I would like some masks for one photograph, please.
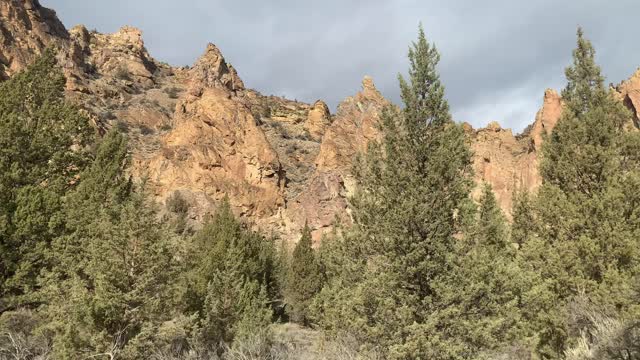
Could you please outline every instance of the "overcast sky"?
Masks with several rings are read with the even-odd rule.
[[[533,1],[489,0],[482,1],[462,0],[435,1],[427,0],[330,0],[318,1],[288,0],[119,0],[99,1],[77,0],[40,0],[43,5],[55,9],[67,28],[80,24],[104,32],[113,32],[125,24],[142,29],[146,46],[156,59],[175,65],[190,65],[200,56],[208,42],[216,44],[238,71],[245,84],[262,92],[310,102],[320,99],[327,100],[333,111],[340,100],[357,92],[364,75],[371,75],[382,94],[399,104],[397,74],[407,70],[407,46],[416,38],[418,23],[423,23],[428,39],[436,44],[442,57],[439,67],[455,119],[469,122],[477,127],[495,121],[519,131],[532,122],[541,103],[545,88],[562,89],[564,82],[563,68],[570,63],[576,27],[581,24],[597,49],[597,60],[602,66],[608,82],[617,83],[629,77],[640,64],[640,34],[637,16],[640,12],[640,0],[537,0]]]

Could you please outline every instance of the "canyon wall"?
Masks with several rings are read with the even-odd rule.
[[[254,226],[295,242],[304,223],[310,224],[316,241],[338,221],[349,224],[348,199],[355,186],[350,171],[354,156],[379,136],[376,124],[384,108],[392,104],[376,89],[372,78],[364,77],[361,91],[342,101],[333,116],[323,101],[308,104],[279,97],[263,95],[245,87],[237,72],[214,44],[207,45],[201,57],[190,67],[173,67],[154,59],[147,51],[140,30],[127,26],[112,34],[102,34],[79,26],[67,31],[52,10],[42,7],[37,0],[0,0],[0,78],[7,78],[24,68],[48,47],[57,48],[59,61],[67,77],[67,97],[85,110],[97,128],[103,132],[114,126],[127,133],[131,144],[133,161],[132,174],[139,179],[146,178],[149,190],[161,204],[177,192],[191,204],[189,215],[193,224],[199,224],[227,196],[235,212]],[[504,212],[509,215],[511,208],[511,196],[516,189],[535,191],[541,182],[538,170],[542,143],[558,121],[562,111],[562,100],[556,91],[547,89],[542,98],[541,108],[533,122],[523,134],[516,135],[494,122],[479,130],[464,124],[474,156],[473,165],[477,184],[490,183]],[[636,115],[636,128],[640,122],[640,70],[629,79],[616,87],[616,94]]]

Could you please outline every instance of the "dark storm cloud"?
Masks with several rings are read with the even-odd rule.
[[[207,42],[218,44],[227,59],[237,68],[246,85],[268,94],[284,95],[309,102],[322,98],[333,107],[342,99],[358,90],[363,75],[371,75],[384,95],[398,102],[397,73],[407,70],[406,54],[409,43],[415,38],[418,24],[422,22],[429,39],[436,43],[442,55],[440,71],[455,118],[479,126],[495,119],[507,127],[520,130],[533,120],[546,87],[561,88],[564,82],[563,69],[569,64],[577,25],[582,25],[598,51],[598,60],[610,82],[616,83],[630,75],[640,63],[636,14],[640,12],[640,2],[633,0],[606,1],[596,0],[543,0],[523,2],[502,0],[479,1],[371,0],[329,0],[312,2],[288,0],[257,1],[175,0],[112,0],[108,1],[42,0],[43,5],[54,8],[68,28],[79,23],[103,32],[113,32],[126,23],[143,29],[146,45],[155,58],[177,65],[191,64],[202,53]]]

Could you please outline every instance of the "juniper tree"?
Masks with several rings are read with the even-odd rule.
[[[323,277],[315,251],[312,246],[312,240],[311,231],[306,223],[303,229],[301,238],[296,245],[292,254],[288,284],[289,288],[287,292],[289,298],[289,302],[292,308],[291,315],[292,320],[304,325],[309,325],[310,318],[309,311],[309,307],[314,297],[320,290],[323,284]]]
[[[486,248],[490,247],[501,250],[509,250],[510,244],[506,223],[506,220],[500,207],[490,184],[484,183],[482,186],[482,193],[479,202],[476,221],[469,236],[474,243]]]
[[[241,341],[256,335],[264,334],[271,321],[272,315],[265,287],[260,285],[257,280],[248,278],[242,271],[242,263],[237,262],[237,259],[242,257],[239,247],[228,251],[229,256],[222,260],[217,271],[211,275],[211,279],[208,283],[202,311],[202,317],[199,322],[201,330],[199,341],[210,346],[221,344],[231,344],[235,341]]]
[[[520,189],[515,191],[512,195],[513,202],[512,209],[512,221],[510,238],[512,243],[516,244],[520,248],[535,234],[536,228],[533,205],[531,197],[527,190]]]
[[[557,297],[557,303],[564,304],[579,293],[586,294],[606,312],[629,312],[633,307],[633,283],[637,273],[640,226],[637,215],[640,210],[637,193],[630,190],[640,183],[638,156],[630,155],[629,150],[638,144],[637,132],[626,132],[625,127],[631,123],[631,115],[604,85],[604,79],[594,59],[595,50],[579,28],[576,49],[573,54],[573,65],[566,70],[568,83],[562,94],[566,105],[560,120],[543,146],[543,160],[541,164],[543,183],[538,196],[537,212],[541,225],[538,231],[545,247],[536,247],[544,253],[545,262],[540,262],[538,270],[552,285]],[[547,351],[562,354],[568,330],[560,313],[551,322],[555,335],[543,340],[550,344]]]
[[[332,296],[349,303],[335,305],[346,310],[347,319],[338,322],[346,325],[365,343],[385,349],[391,358],[425,357],[444,358],[447,354],[438,336],[437,315],[446,307],[438,290],[440,285],[455,266],[452,255],[460,222],[459,216],[467,206],[470,187],[470,155],[462,129],[452,121],[436,67],[440,57],[436,48],[427,42],[423,31],[420,27],[418,39],[409,50],[409,80],[400,77],[401,96],[405,106],[401,112],[392,107],[385,110],[380,123],[381,140],[371,144],[366,154],[358,160],[354,173],[358,185],[356,193],[351,202],[359,246],[348,251],[359,252],[362,259],[357,267],[358,274],[344,275],[348,278],[357,275],[360,279]]]
[[[33,301],[33,299],[18,299],[14,296],[30,295],[38,287],[37,279],[41,271],[49,266],[47,255],[52,239],[59,235],[64,226],[64,217],[61,213],[62,198],[77,182],[76,177],[87,162],[87,145],[92,141],[93,133],[86,118],[74,107],[66,102],[63,94],[65,81],[62,71],[57,67],[54,52],[49,49],[25,70],[17,74],[10,80],[0,83],[0,297],[15,305]],[[4,308],[0,299],[0,312]]]
[[[259,234],[248,229],[235,217],[226,198],[221,204],[214,215],[194,237],[188,256],[186,280],[188,289],[185,300],[187,305],[186,311],[198,314],[199,322],[203,329],[203,341],[215,345],[219,342],[232,342],[239,332],[246,334],[246,330],[251,328],[251,321],[256,321],[256,331],[268,323],[264,319],[270,318],[272,313],[271,306],[279,295],[276,282],[275,251],[273,243]]]
[[[80,176],[81,184],[65,200],[65,214],[69,220],[64,235],[54,241],[54,267],[45,279],[45,286],[41,296],[47,306],[42,308],[49,322],[44,327],[54,334],[53,349],[55,356],[62,358],[73,358],[82,355],[110,354],[125,359],[136,359],[151,350],[156,332],[161,323],[171,318],[174,298],[170,284],[174,274],[174,256],[168,235],[170,231],[159,224],[157,213],[142,191],[134,188],[125,172],[127,161],[127,145],[123,136],[113,131],[102,140],[91,164]]]
[[[455,250],[457,265],[445,282],[440,284],[439,292],[443,294],[447,305],[439,316],[440,331],[436,334],[440,340],[440,351],[430,356],[440,358],[480,358],[482,354],[514,347],[522,347],[519,351],[530,352],[533,334],[522,317],[521,306],[526,300],[531,284],[525,271],[520,267],[516,257],[516,250],[509,240],[506,220],[497,202],[490,185],[484,183],[474,223],[458,244]]]

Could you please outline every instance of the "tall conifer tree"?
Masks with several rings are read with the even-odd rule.
[[[44,280],[46,285],[40,296],[47,304],[42,308],[49,322],[44,326],[54,333],[53,350],[55,356],[61,358],[75,358],[85,354],[94,355],[101,354],[127,359],[136,359],[152,350],[154,338],[161,323],[171,318],[174,306],[170,280],[174,277],[174,253],[168,236],[171,232],[160,224],[155,209],[149,204],[141,190],[135,191],[125,171],[128,157],[126,138],[112,130],[101,141],[92,164],[80,175],[81,185],[66,198],[65,213],[68,219],[65,234],[54,241],[54,267]]]
[[[629,191],[639,183],[639,167],[638,156],[630,155],[628,150],[638,144],[638,132],[628,132],[624,129],[631,124],[631,115],[604,85],[604,79],[594,59],[595,53],[592,45],[584,36],[582,30],[578,29],[577,47],[573,53],[573,65],[566,69],[568,84],[562,93],[565,105],[561,118],[544,145],[541,169],[543,184],[539,192],[537,211],[540,223],[539,234],[546,247],[535,246],[544,253],[538,269],[551,284],[560,304],[566,304],[579,294],[584,294],[606,313],[627,313],[633,309],[633,283],[638,271],[640,223],[636,215],[640,210],[637,193]],[[546,341],[550,352],[563,353],[567,335],[572,335],[563,319],[567,316],[559,313],[546,330],[555,327]]]
[[[471,157],[462,129],[452,121],[436,67],[440,57],[435,47],[426,40],[424,32],[420,27],[418,39],[409,50],[409,79],[400,78],[401,97],[406,107],[401,111],[389,107],[383,114],[381,124],[381,141],[371,145],[368,151],[357,163],[354,173],[358,183],[357,191],[351,202],[359,244],[349,251],[359,252],[360,264],[358,268],[360,279],[348,289],[351,295],[334,295],[350,302],[350,306],[336,305],[350,310],[345,321],[365,343],[385,349],[391,358],[445,358],[447,351],[437,335],[438,329],[437,314],[446,306],[438,289],[455,266],[452,256],[460,221],[460,214],[465,213],[471,184],[469,179]]]
[[[309,325],[309,307],[313,298],[320,290],[323,284],[323,280],[321,271],[315,251],[312,246],[312,240],[311,231],[306,223],[302,233],[302,237],[296,245],[292,254],[289,279],[289,290],[287,291],[292,308],[291,314],[294,321],[305,325]]]
[[[11,79],[0,83],[0,313],[5,307],[35,302],[24,297],[38,288],[37,279],[41,272],[50,267],[49,256],[51,240],[62,233],[65,218],[62,214],[62,197],[77,184],[76,176],[81,172],[88,160],[87,146],[93,139],[94,134],[89,125],[88,119],[64,99],[65,80],[61,70],[57,67],[54,51],[48,50],[24,71],[17,74]]]

